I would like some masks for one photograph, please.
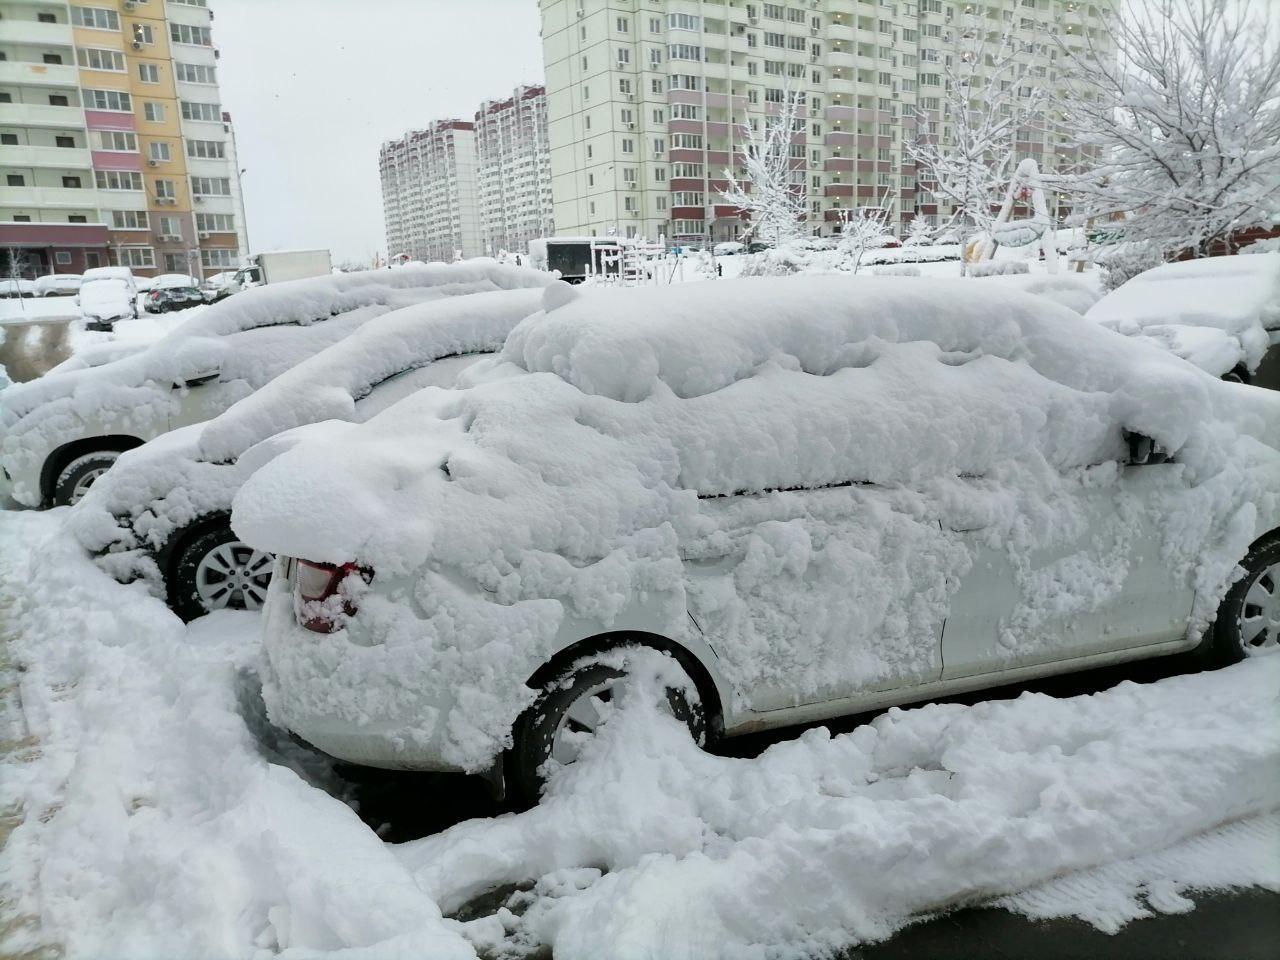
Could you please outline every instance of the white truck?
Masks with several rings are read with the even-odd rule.
[[[314,250],[276,251],[249,256],[247,265],[238,270],[226,285],[217,292],[217,300],[247,288],[290,280],[329,275],[332,271],[330,251],[324,249]]]

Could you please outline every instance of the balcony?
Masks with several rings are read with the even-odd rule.
[[[0,61],[0,85],[10,86],[33,85],[52,87],[78,87],[78,67],[65,64],[60,65],[18,61]]]
[[[0,44],[32,45],[39,47],[61,45],[70,47],[73,43],[72,28],[68,23],[44,23],[31,20],[6,19],[0,21]]]
[[[0,104],[0,126],[15,126],[69,129],[84,129],[84,113],[80,107],[42,105],[38,104]]]
[[[97,209],[97,191],[88,188],[40,187],[27,186],[23,187],[5,187],[5,202],[7,206],[19,208],[26,207],[44,207],[78,209]]]
[[[33,248],[52,246],[61,247],[106,247],[108,240],[108,228],[104,223],[83,224],[33,222],[0,222],[0,245]]]
[[[5,147],[5,162],[7,166],[31,168],[88,169],[92,167],[89,149],[36,145],[22,145]]]

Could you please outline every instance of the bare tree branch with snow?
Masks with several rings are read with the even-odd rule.
[[[1137,242],[1166,255],[1188,250],[1200,255],[1241,229],[1271,223],[1280,211],[1280,39],[1274,0],[1151,0],[1109,20],[1106,29],[1109,41],[1097,44],[1085,33],[1082,49],[1073,49],[1059,38],[1064,76],[1054,103],[1079,145],[1095,152],[1098,160],[1090,169],[1059,179],[1060,188],[1072,194],[1077,217],[1103,219],[1107,230],[1123,241]]]
[[[892,236],[891,226],[893,213],[896,207],[896,194],[885,188],[876,204],[862,207],[842,225],[838,249],[841,255],[842,267],[857,275],[864,252],[879,241]]]
[[[795,133],[804,129],[800,109],[803,94],[787,89],[776,114],[766,116],[757,129],[745,120],[741,125],[743,143],[740,154],[745,172],[745,180],[739,181],[731,169],[724,170],[729,187],[720,193],[722,200],[749,213],[751,221],[750,233],[760,240],[775,246],[803,236],[807,201],[803,165],[797,168],[790,153]]]
[[[1011,24],[1002,34],[988,30],[984,19],[969,14],[957,28],[948,60],[941,65],[946,87],[941,121],[917,108],[917,136],[904,145],[917,168],[917,180],[941,202],[955,207],[949,222],[943,225],[959,235],[963,251],[966,239],[974,230],[986,230],[1012,172],[1019,132],[1043,126],[1044,92],[1032,76],[1033,51],[1013,36]],[[940,123],[950,123],[951,133],[945,138],[937,128]],[[961,257],[962,275],[967,266]]]

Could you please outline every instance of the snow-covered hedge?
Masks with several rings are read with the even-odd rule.
[[[279,722],[314,716],[397,729],[394,735],[439,741],[449,762],[478,770],[506,745],[511,723],[533,694],[523,681],[548,658],[561,624],[572,617],[608,626],[643,595],[655,628],[685,638],[690,611],[720,639],[719,663],[739,695],[773,684],[810,696],[832,684],[863,690],[932,658],[953,590],[973,561],[972,542],[957,532],[982,528],[985,543],[1025,560],[1032,551],[1067,549],[1084,524],[1083,490],[1121,496],[1126,429],[1150,437],[1178,458],[1175,481],[1116,527],[1117,549],[1088,560],[1080,591],[1067,599],[1051,584],[1023,583],[1018,624],[1003,643],[1013,652],[1036,648],[1039,624],[1066,603],[1088,610],[1113,598],[1138,520],[1160,530],[1162,563],[1194,580],[1196,630],[1206,624],[1259,527],[1280,517],[1280,395],[1225,385],[1165,353],[993,280],[906,284],[894,279],[807,276],[577,294],[561,284],[547,288],[547,309],[517,326],[499,357],[463,391],[422,390],[360,426],[329,424],[255,473],[235,499],[233,525],[240,537],[263,549],[318,561],[366,563],[377,576],[349,629],[361,637],[358,659],[345,632],[293,640],[291,596],[274,587],[268,608],[266,702]],[[399,601],[380,593],[378,583],[405,584]],[[423,697],[454,705],[439,714],[421,709]],[[814,594],[827,582],[849,585],[838,597]]]
[[[1025,261],[1017,260],[1007,261],[990,261],[971,264],[968,268],[969,275],[976,278],[997,276],[1024,275],[1029,273],[1029,267]]]

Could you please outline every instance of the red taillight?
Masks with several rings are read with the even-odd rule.
[[[372,572],[353,563],[339,565],[301,560],[296,560],[294,597],[295,617],[302,626],[315,632],[330,633],[339,628],[339,617],[350,617],[356,613],[356,605],[350,596],[341,594],[341,585],[353,573],[359,574],[367,584],[372,580]]]

